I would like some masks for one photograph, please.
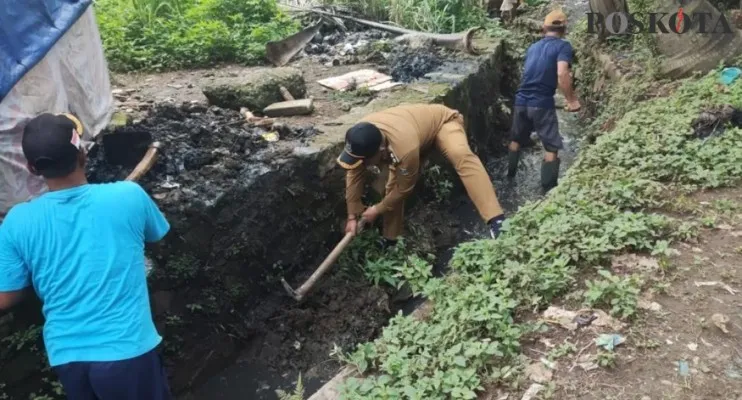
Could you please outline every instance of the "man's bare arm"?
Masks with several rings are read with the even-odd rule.
[[[569,102],[577,101],[572,84],[572,79],[570,71],[569,63],[565,61],[558,61],[557,65],[558,67],[558,84],[560,89],[564,95],[566,100]]]
[[[23,289],[15,291],[5,292],[0,292],[0,310],[8,310],[23,301],[23,299],[27,297],[31,291],[33,287],[28,287]]]

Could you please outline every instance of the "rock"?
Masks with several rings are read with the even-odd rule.
[[[288,67],[284,68],[268,68],[249,72],[236,77],[227,77],[217,78],[212,82],[205,84],[202,90],[211,105],[238,110],[243,107],[253,110],[262,109],[272,104],[283,100],[280,87],[284,87],[296,97],[301,98],[306,95],[306,84],[301,71],[294,68]]]
[[[310,114],[313,110],[313,99],[300,99],[302,100],[285,101],[272,104],[265,108],[264,107],[263,113],[269,117],[280,117]]]
[[[730,321],[729,317],[723,314],[721,314],[717,313],[712,316],[711,319],[715,326],[717,326],[720,330],[726,334],[730,333],[729,332],[728,327],[727,329],[726,324]]]
[[[641,297],[638,301],[638,307],[645,310],[653,311],[658,312],[662,310],[662,306],[659,303],[650,301],[646,299],[642,298]]]

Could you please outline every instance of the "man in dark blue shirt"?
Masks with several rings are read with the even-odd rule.
[[[541,183],[545,192],[557,185],[559,166],[558,151],[564,146],[559,132],[554,97],[557,87],[561,89],[567,101],[566,109],[573,112],[580,110],[580,104],[574,93],[570,72],[570,67],[573,56],[572,44],[562,38],[566,32],[567,17],[562,11],[556,10],[547,15],[544,22],[545,37],[529,47],[526,54],[525,67],[520,86],[516,93],[511,131],[511,142],[509,146],[509,162],[508,175],[511,179],[515,176],[520,156],[520,147],[528,141],[532,131],[536,131],[545,150],[544,160],[541,171]]]

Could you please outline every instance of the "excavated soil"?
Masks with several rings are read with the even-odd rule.
[[[143,156],[151,142],[157,141],[163,144],[161,157],[151,171],[141,181],[144,185],[151,184],[157,187],[155,198],[166,203],[188,201],[188,197],[195,197],[207,204],[213,202],[224,189],[228,188],[238,180],[254,179],[260,172],[280,161],[281,157],[290,154],[295,147],[304,145],[307,140],[320,132],[312,126],[295,127],[277,123],[272,129],[251,126],[239,112],[213,106],[208,107],[199,103],[184,103],[179,106],[171,103],[160,103],[151,114],[139,122],[103,135],[99,146],[94,147],[90,154],[89,179],[94,182],[109,182],[123,179]],[[267,133],[276,133],[278,141],[270,142]],[[172,189],[178,189],[190,196],[175,195]]]

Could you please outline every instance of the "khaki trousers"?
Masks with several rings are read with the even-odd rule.
[[[435,146],[448,160],[452,164],[463,183],[469,197],[474,204],[482,219],[487,222],[494,217],[504,213],[496,196],[494,187],[481,161],[472,151],[469,146],[463,123],[463,118],[459,115],[454,119],[444,124],[435,139]],[[395,239],[402,234],[404,225],[404,201],[390,211],[383,213],[383,237],[390,239]],[[396,169],[392,164],[389,168],[389,174],[386,186],[387,193],[396,185]]]

